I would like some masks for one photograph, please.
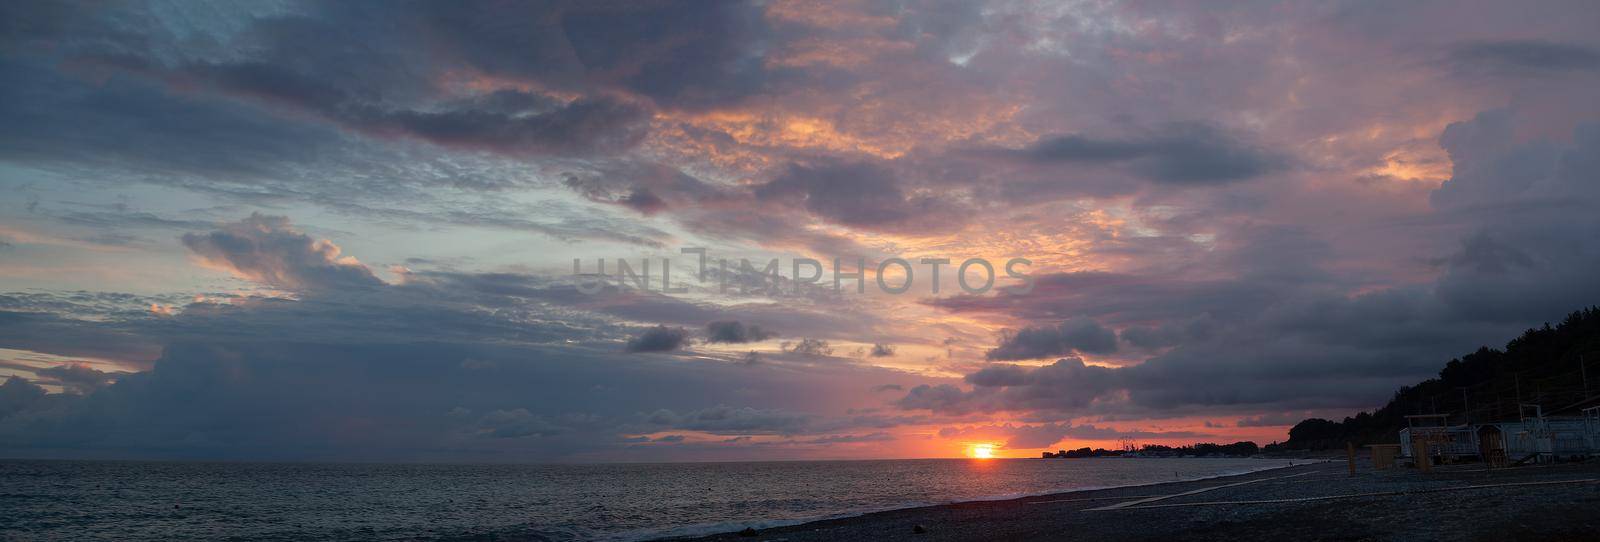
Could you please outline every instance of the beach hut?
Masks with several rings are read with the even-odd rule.
[[[1508,462],[1543,461],[1573,459],[1600,454],[1600,407],[1585,408],[1583,416],[1546,416],[1539,405],[1521,405],[1521,420],[1513,422],[1495,422],[1475,425],[1480,451],[1485,460],[1493,463],[1492,453],[1503,453]]]
[[[1502,429],[1492,424],[1481,424],[1476,430],[1480,458],[1491,467],[1502,467],[1509,465],[1509,459],[1506,450]]]
[[[1406,416],[1408,426],[1399,432],[1400,456],[1415,459],[1421,454],[1438,461],[1448,462],[1471,458],[1481,459],[1493,467],[1531,461],[1541,462],[1580,459],[1600,455],[1600,406],[1583,407],[1581,416],[1547,416],[1539,404],[1519,404],[1519,420],[1482,423],[1469,425],[1450,425],[1446,414],[1430,414]]]
[[[1446,461],[1453,461],[1468,457],[1479,457],[1479,444],[1476,432],[1471,427],[1464,425],[1452,426],[1447,424],[1448,415],[1439,414],[1405,416],[1409,426],[1400,431],[1401,455],[1415,459],[1420,453]]]

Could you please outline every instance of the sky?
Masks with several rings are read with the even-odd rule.
[[[1013,458],[1080,446],[1283,440],[1292,423],[1379,407],[1400,387],[1433,376],[1449,360],[1600,300],[1600,6],[1590,2],[770,2],[0,2],[0,455],[38,457],[396,461],[571,462],[958,457],[983,447]],[[809,258],[854,269],[864,259],[870,287],[796,284],[792,261]],[[628,283],[585,294],[580,272],[652,263],[653,289]],[[994,262],[997,288],[976,295],[957,287],[955,266],[972,257]],[[893,257],[912,262],[911,288],[897,296],[877,287],[875,268]],[[785,288],[723,291],[719,283],[747,284],[773,258]],[[690,248],[756,268],[702,269]],[[924,258],[950,259],[936,294]],[[1024,257],[1026,281],[1005,276],[1009,259]],[[661,291],[662,267],[684,291]],[[883,278],[891,287],[908,278],[892,265]]]

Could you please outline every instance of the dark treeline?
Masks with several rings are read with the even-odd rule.
[[[1254,442],[1245,441],[1231,444],[1200,443],[1176,447],[1152,444],[1142,446],[1134,450],[1108,450],[1101,448],[1092,449],[1087,447],[1077,449],[1043,453],[1043,458],[1069,458],[1112,457],[1130,455],[1157,457],[1172,457],[1193,456],[1197,457],[1218,456],[1226,456],[1245,457],[1255,455],[1260,452],[1260,447]]]
[[[1343,448],[1346,442],[1365,444],[1398,442],[1398,431],[1406,425],[1405,415],[1446,414],[1451,424],[1512,420],[1519,418],[1519,404],[1538,404],[1546,415],[1571,415],[1590,402],[1591,393],[1585,387],[1585,372],[1597,373],[1600,368],[1600,307],[1592,307],[1569,314],[1560,325],[1529,329],[1500,350],[1487,347],[1447,363],[1436,378],[1400,388],[1385,406],[1371,413],[1363,412],[1339,422],[1317,418],[1304,420],[1292,428],[1284,448],[1305,450]],[[1600,373],[1587,375],[1590,389],[1600,390]]]

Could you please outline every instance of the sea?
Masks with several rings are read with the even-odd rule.
[[[1093,458],[1085,459],[962,459],[547,465],[358,464],[0,460],[0,540],[282,540],[286,541],[429,540],[632,541],[770,527],[906,507],[1209,478],[1291,465],[1289,460],[1210,458]]]

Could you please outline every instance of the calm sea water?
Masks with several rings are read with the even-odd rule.
[[[418,465],[0,460],[0,540],[123,540],[232,539],[313,541],[336,540],[629,540],[764,527],[893,508],[1219,476],[1288,465],[1284,460],[1147,458],[1059,460],[916,460],[594,465]]]

